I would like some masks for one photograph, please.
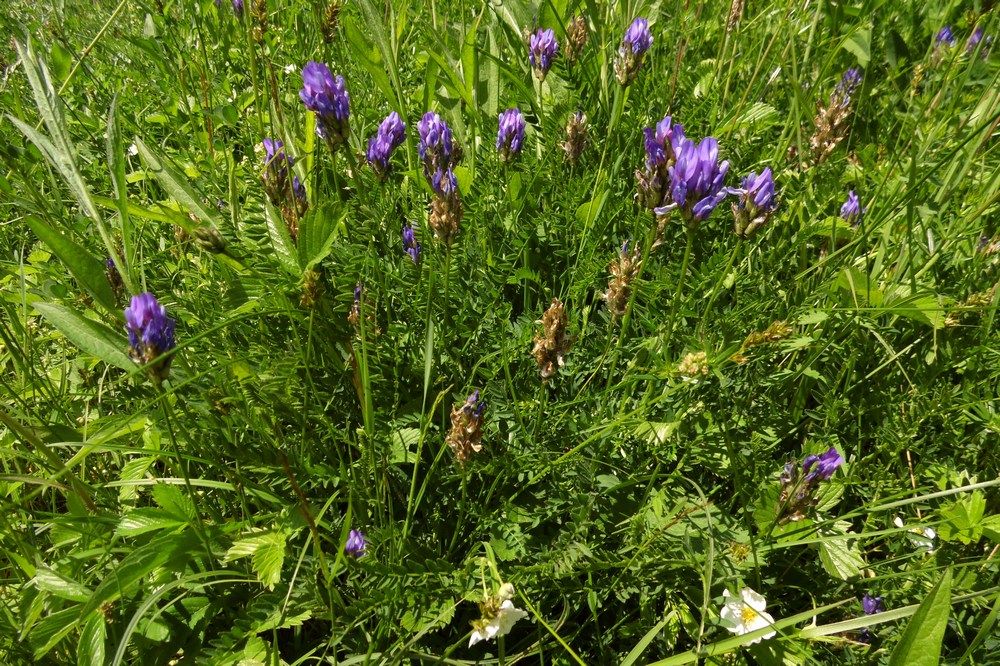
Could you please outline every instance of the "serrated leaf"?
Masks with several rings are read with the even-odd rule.
[[[38,565],[33,581],[38,589],[49,593],[59,598],[80,602],[84,602],[91,597],[92,591],[84,585],[73,580],[43,565]]]
[[[952,574],[950,568],[930,591],[908,623],[900,640],[889,659],[889,666],[937,666],[940,661],[941,647],[951,608],[951,594]]]
[[[279,582],[285,554],[286,535],[282,532],[274,531],[259,533],[247,538],[236,541],[228,551],[224,559],[224,563],[247,557],[251,558],[253,569],[262,584],[271,589]]]
[[[265,620],[253,626],[251,632],[257,634],[278,629],[286,629],[302,625],[305,621],[309,620],[313,615],[312,611],[308,609],[300,612],[289,614],[284,608],[278,608],[273,611]]]
[[[100,612],[94,612],[86,622],[81,632],[78,648],[77,657],[78,666],[104,666],[106,657],[106,619]]]
[[[940,511],[943,522],[939,525],[937,534],[944,541],[957,540],[966,545],[976,542],[981,538],[983,531],[982,521],[985,510],[985,499],[981,493],[974,492],[968,496],[960,499]]]
[[[838,538],[822,542],[819,546],[820,558],[823,567],[830,575],[845,581],[852,579],[860,575],[861,570],[865,564],[853,540]]]
[[[74,310],[60,304],[36,302],[33,307],[71,342],[83,351],[111,365],[133,373],[138,367],[124,350],[129,347],[126,336],[117,333],[100,322],[86,318]]]
[[[188,520],[160,509],[146,507],[133,510],[126,514],[121,520],[117,528],[117,534],[121,536],[134,536],[157,530],[172,529],[186,525]]]
[[[78,626],[79,614],[78,605],[48,615],[32,627],[28,636],[33,648],[33,656],[37,662],[73,630]]]
[[[267,201],[265,207],[265,219],[269,237],[273,248],[281,266],[290,274],[298,276],[300,271],[297,251],[291,237],[286,223],[277,210]]]
[[[152,497],[158,506],[165,511],[179,517],[194,520],[197,516],[195,505],[190,496],[178,486],[164,483],[158,483],[151,488]]]
[[[49,247],[58,258],[62,261],[73,276],[108,312],[114,312],[118,309],[115,297],[105,272],[105,264],[69,238],[36,218],[29,216],[25,221],[38,238]]]

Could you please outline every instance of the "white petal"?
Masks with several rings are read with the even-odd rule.
[[[772,617],[766,613],[760,612],[758,616],[747,626],[745,633],[762,629],[772,625],[774,621]],[[776,631],[772,631],[764,635],[749,642],[748,644],[754,644],[766,639],[770,639],[776,635]]]
[[[734,627],[742,624],[742,614],[743,604],[739,602],[727,602],[722,608],[720,612],[720,617],[724,622],[733,626]]]
[[[744,587],[741,591],[741,597],[746,604],[758,612],[764,611],[766,607],[766,601],[764,597],[749,587]]]
[[[498,628],[498,635],[506,635],[517,621],[528,616],[528,613],[520,609],[514,607],[510,600],[506,600],[501,605],[496,621]]]
[[[477,643],[486,639],[486,637],[482,635],[479,631],[474,631],[470,637],[469,646],[470,647]]]
[[[898,528],[903,528],[904,526],[903,520],[898,516],[896,516],[893,520],[893,524]]]

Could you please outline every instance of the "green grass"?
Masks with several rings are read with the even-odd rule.
[[[968,54],[965,41],[975,26],[1000,35],[998,15],[975,4],[924,2],[685,4],[658,2],[349,2],[330,23],[329,0],[247,0],[242,18],[211,0],[71,0],[39,5],[15,0],[0,11],[11,44],[0,52],[0,586],[0,662],[14,664],[780,664],[989,664],[999,660],[1000,338],[995,327],[1000,246],[1000,64],[986,42]],[[658,237],[655,215],[637,203],[635,173],[645,162],[642,130],[669,114],[691,138],[716,137],[732,188],[749,172],[773,169],[780,203],[768,224],[749,240],[735,237],[729,198],[695,229],[671,214]],[[442,115],[465,155],[456,172],[465,217],[451,246],[433,238],[430,187],[422,177],[416,124],[427,109]],[[311,59],[345,77],[352,102],[348,148],[330,153],[298,96],[302,66]],[[162,383],[130,359],[123,307],[148,290],[176,321],[177,345]],[[310,199],[296,239],[261,185],[265,137],[283,139]],[[553,28],[564,52],[565,26],[577,14],[587,18],[590,41],[572,67],[561,53],[542,84],[531,73],[524,29]],[[821,161],[810,155],[817,111],[852,66],[864,71],[838,145]],[[796,516],[780,496],[782,468],[834,447],[845,461]],[[752,645],[720,621],[725,592],[745,587],[764,595],[777,635]],[[553,298],[562,300],[567,319],[565,364],[544,381],[531,351]],[[462,467],[447,443],[453,412],[476,389],[485,400],[481,447]],[[407,135],[384,185],[364,162],[368,139],[391,110],[406,120]],[[648,18],[654,41],[636,81],[622,89],[613,72],[621,36],[635,16]],[[515,586],[511,602],[528,613],[505,637],[468,647],[470,632],[507,581]],[[523,154],[504,164],[495,150],[498,113],[519,106],[529,124]],[[642,261],[617,317],[602,298],[625,240]],[[589,119],[590,142],[574,166],[561,150],[567,118],[579,109]],[[419,265],[401,250],[403,222],[413,223],[422,249]],[[838,217],[850,189],[866,209],[857,228]],[[344,553],[352,528],[368,537],[364,558]],[[885,612],[865,617],[864,594],[884,597]],[[108,282],[104,261],[116,256],[122,283]],[[934,46],[943,25],[953,26],[955,46]],[[912,529],[935,532],[931,548]]]

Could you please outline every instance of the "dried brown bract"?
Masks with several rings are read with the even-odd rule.
[[[480,393],[477,389],[468,398],[465,403],[453,406],[451,417],[452,426],[446,438],[446,442],[453,452],[457,462],[464,468],[472,454],[480,452],[482,448],[481,442],[482,438],[483,415],[485,408],[485,402],[480,399]]]
[[[614,317],[620,317],[625,314],[631,294],[632,285],[638,274],[641,264],[641,254],[637,246],[629,254],[628,247],[628,241],[623,246],[617,260],[612,262],[609,267],[612,277],[607,291],[601,296],[606,302],[609,310]]]
[[[540,369],[542,378],[547,379],[554,375],[558,368],[565,364],[564,357],[570,346],[570,340],[566,337],[567,319],[563,304],[559,299],[555,298],[550,306],[544,313],[541,321],[542,330],[536,333],[532,352]]]
[[[565,133],[565,139],[562,146],[566,158],[574,167],[586,146],[589,140],[587,118],[579,109],[575,114],[571,115],[567,123]]]
[[[572,65],[582,52],[588,42],[589,36],[586,20],[581,16],[576,16],[568,25],[566,29],[566,40],[564,50],[564,54],[568,63]]]

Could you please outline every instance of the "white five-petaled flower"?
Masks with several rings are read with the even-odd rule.
[[[936,552],[935,544],[936,532],[933,528],[928,527],[924,528],[914,527],[908,529],[907,535],[912,544],[919,549],[926,549],[928,555]],[[895,527],[903,529],[905,525],[901,517],[896,516],[893,521]]]
[[[469,643],[470,647],[478,642],[492,639],[497,636],[507,635],[515,622],[528,616],[528,613],[515,607],[509,599],[502,602],[495,616],[489,620],[485,618],[476,624],[476,628],[471,634]]]
[[[740,592],[740,600],[729,600],[725,603],[720,613],[723,624],[728,630],[739,635],[743,635],[773,625],[774,621],[773,617],[765,612],[766,604],[765,597],[748,587],[744,587]],[[776,631],[772,631],[747,643],[753,644],[772,637],[776,635]],[[728,600],[732,596],[726,589],[723,594]]]

